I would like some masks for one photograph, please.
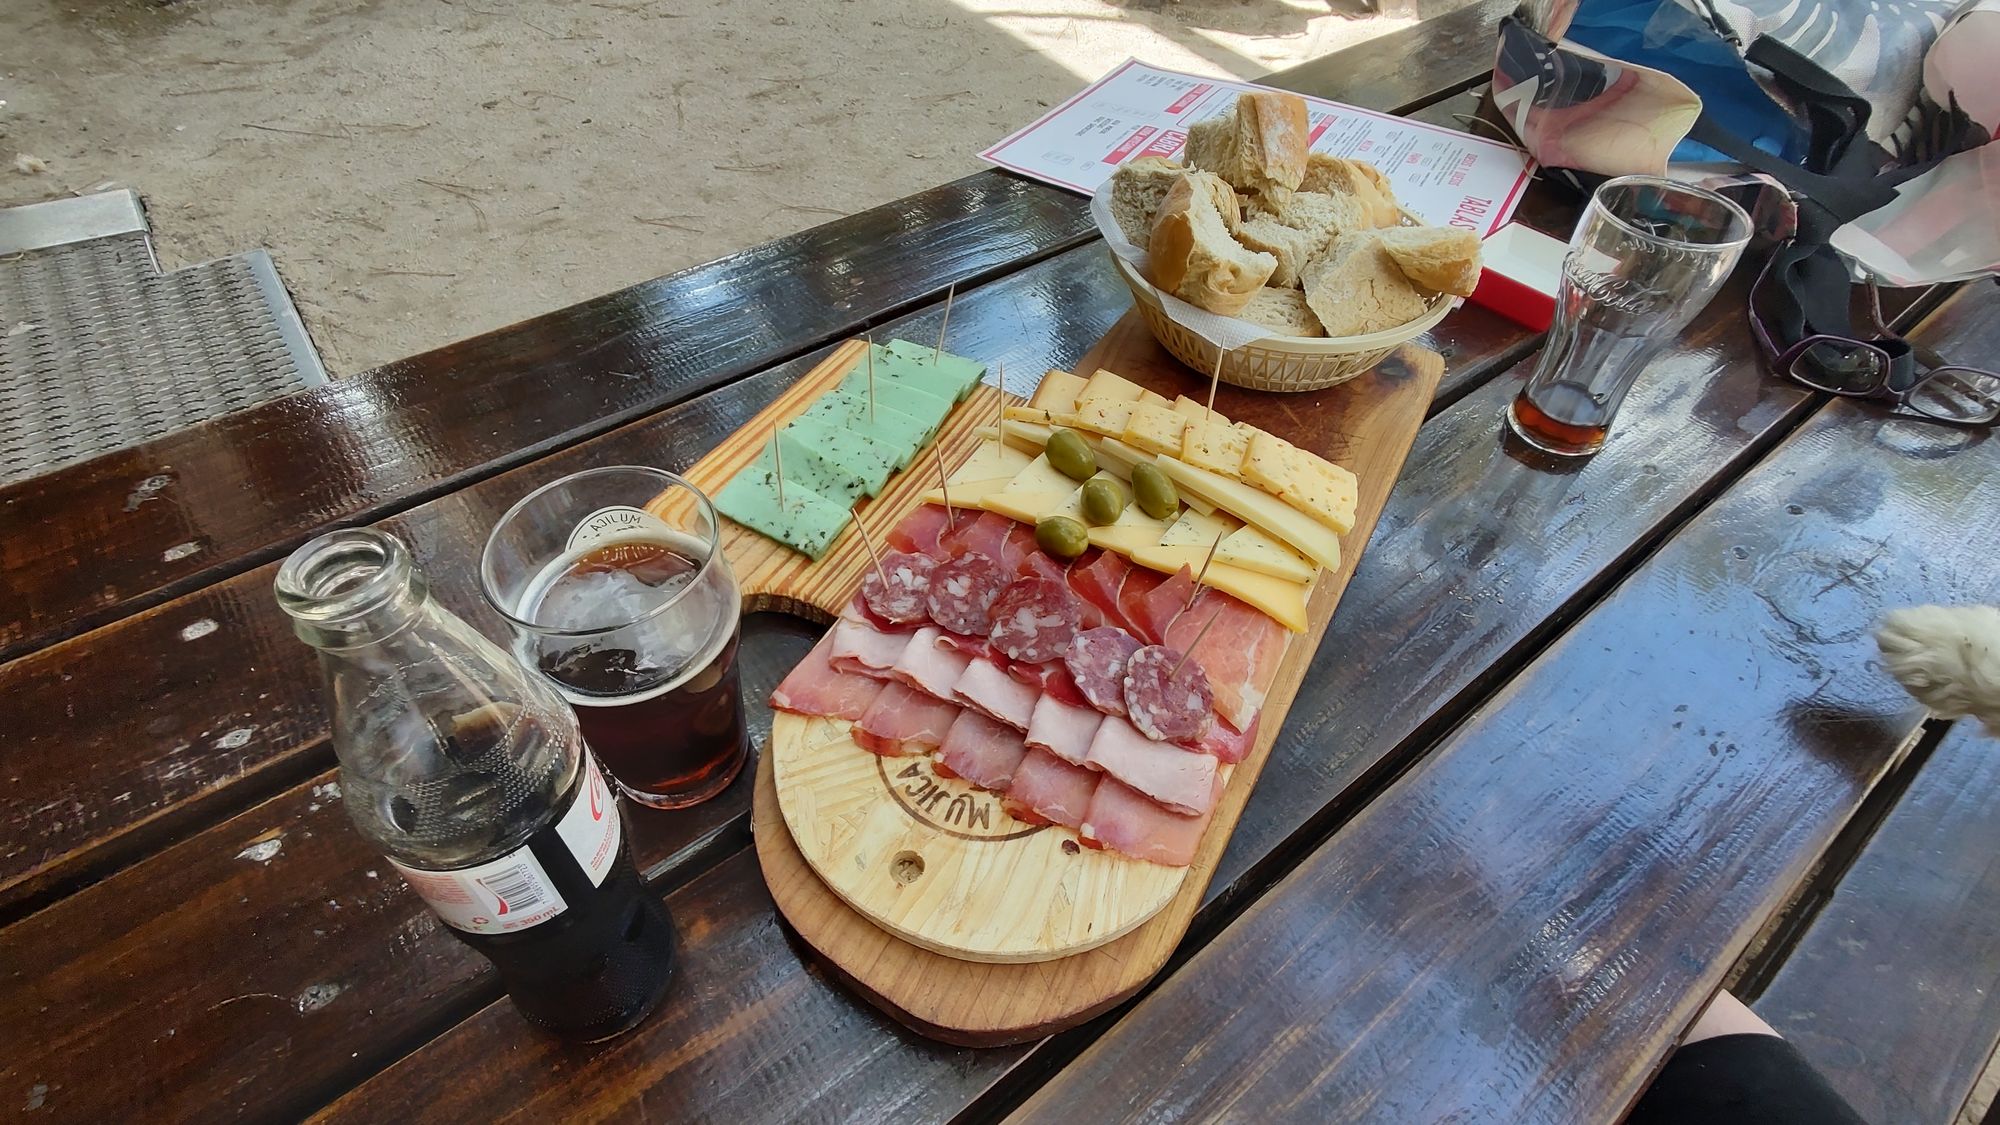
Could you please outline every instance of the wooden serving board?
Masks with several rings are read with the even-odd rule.
[[[765,879],[780,910],[809,945],[870,1000],[918,1032],[946,1041],[982,1047],[1032,1040],[1080,1023],[1129,997],[1162,968],[1192,919],[1327,624],[1402,466],[1444,369],[1442,358],[1408,345],[1374,371],[1315,397],[1327,405],[1292,423],[1294,400],[1272,396],[1267,418],[1239,408],[1234,413],[1351,468],[1361,480],[1355,528],[1343,538],[1343,564],[1321,577],[1309,600],[1309,630],[1292,638],[1267,701],[1255,746],[1233,773],[1193,865],[1180,871],[1165,905],[1129,931],[1053,961],[947,956],[890,932],[910,922],[893,911],[868,919],[828,885],[799,845],[813,834],[795,834],[779,782],[786,769],[787,748],[813,739],[776,738],[760,756],[752,825]],[[1076,367],[1085,373],[1104,366],[1164,394],[1206,394],[1198,378],[1161,350],[1134,314],[1128,314]],[[866,558],[855,556],[845,578],[813,583],[819,615],[835,613],[857,584]],[[913,481],[899,508],[887,504],[894,486],[871,509],[890,527],[929,485]],[[889,785],[903,765],[899,759],[869,784],[884,809],[897,800]],[[989,916],[1022,911],[1017,893],[977,904]],[[955,415],[947,429],[966,424],[955,457],[967,457],[978,420]],[[1055,854],[1072,865],[1095,853],[1083,848],[1072,854],[1058,843]],[[1060,868],[1044,868],[1042,886],[1065,886]],[[935,872],[926,853],[918,885]],[[753,443],[735,464],[748,463],[759,447]],[[1068,833],[1050,829],[1039,836],[1067,838]],[[1155,865],[1116,859],[1139,870]],[[941,806],[960,795],[947,789]],[[898,875],[892,854],[888,878]],[[982,847],[1014,847],[1016,840]],[[948,886],[936,901],[951,899]]]

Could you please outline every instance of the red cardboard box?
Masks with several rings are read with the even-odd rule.
[[[1482,274],[1478,285],[1469,300],[1536,331],[1546,331],[1552,324],[1566,243],[1516,222],[1507,225],[1482,242]]]

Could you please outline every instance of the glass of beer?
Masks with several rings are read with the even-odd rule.
[[[583,735],[606,770],[633,800],[654,808],[680,808],[707,800],[727,786],[746,762],[748,748],[737,666],[740,602],[735,578],[719,545],[719,520],[707,496],[673,473],[645,467],[615,466],[584,471],[543,486],[516,503],[496,524],[481,556],[482,593],[511,626],[517,658],[552,682],[577,712]]]
[[[1592,455],[1602,447],[1617,409],[1649,360],[1687,326],[1729,275],[1751,235],[1752,223],[1740,207],[1712,191],[1656,177],[1627,175],[1600,185],[1569,244],[1562,270],[1554,322],[1534,372],[1505,415],[1516,436],[1544,452],[1568,456]]]

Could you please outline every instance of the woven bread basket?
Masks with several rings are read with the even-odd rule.
[[[1338,338],[1270,336],[1227,351],[1219,376],[1222,382],[1256,390],[1288,392],[1319,390],[1348,381],[1371,369],[1399,345],[1415,338],[1439,323],[1451,311],[1455,300],[1448,293],[1431,296],[1426,313],[1401,326],[1373,333]],[[1172,319],[1153,290],[1129,262],[1111,254],[1121,276],[1132,292],[1136,307],[1153,336],[1169,353],[1203,375],[1215,371],[1218,346]],[[1405,214],[1404,225],[1414,225],[1414,220]]]

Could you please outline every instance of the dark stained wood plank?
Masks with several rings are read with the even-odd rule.
[[[1806,1056],[1868,1121],[1951,1123],[2000,1041],[2000,872],[2000,744],[1970,721],[1955,724],[1927,759],[1752,1007]]]
[[[187,833],[192,827],[282,790],[332,766],[314,654],[295,639],[270,594],[276,562],[0,667],[0,729],[26,732],[9,746],[5,787],[0,789],[0,905],[47,897]],[[440,600],[497,637],[501,630],[476,590],[476,557],[493,522],[520,496],[548,480],[593,465],[637,462],[684,468],[819,361],[818,351],[620,430],[418,507],[383,524],[410,541]],[[953,346],[1028,373],[1068,362],[1083,352],[1130,302],[1101,250],[1084,247],[961,297],[952,308]],[[883,332],[934,340],[939,310],[935,307],[886,326]]]
[[[1873,665],[1870,628],[1883,609],[1910,602],[1979,600],[1996,580],[1989,544],[2000,536],[2000,445],[1842,402],[1827,407],[1665,545],[1412,773],[1402,778],[1034,1096],[1017,1119],[1126,1120],[1239,1113],[1321,1120],[1611,1121],[1624,1111],[1736,956],[1918,727],[1922,712]],[[1979,286],[1964,294],[1987,322],[2000,297]],[[1946,343],[1950,351],[1981,343],[1970,332]]]
[[[369,522],[777,363],[941,294],[945,286],[990,279],[1096,237],[1081,197],[1009,174],[983,172],[756,248],[383,367],[373,372],[203,424],[0,491],[0,656],[7,659],[226,578],[281,555],[328,524]],[[1271,77],[1272,84],[1396,113],[1416,109],[1462,89],[1490,70],[1492,26],[1502,6],[1489,2]]]

